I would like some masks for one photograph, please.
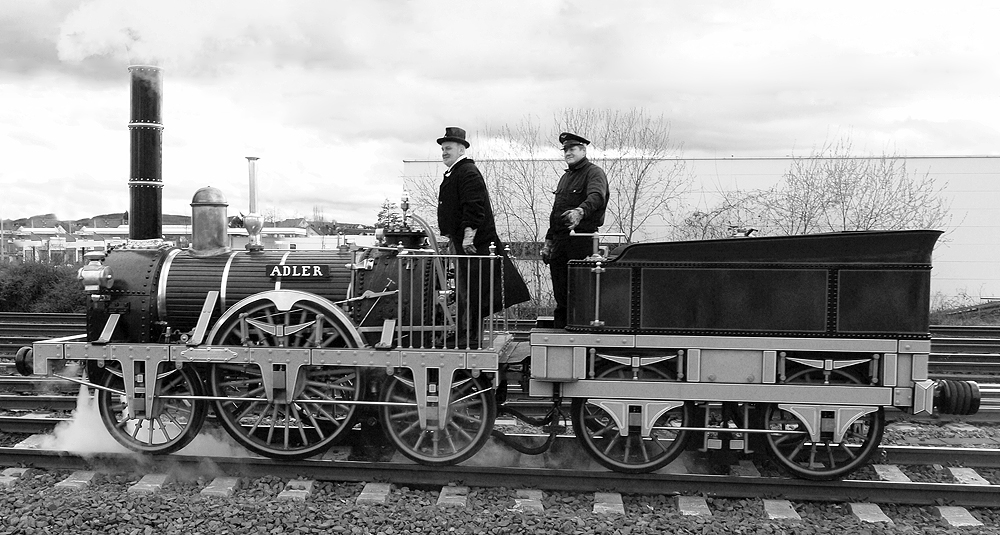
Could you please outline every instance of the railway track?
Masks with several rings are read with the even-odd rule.
[[[706,458],[697,452],[690,452],[657,473],[637,475],[620,474],[579,462],[574,466],[542,466],[546,460],[533,464],[518,459],[496,466],[496,451],[484,453],[493,464],[486,464],[478,456],[458,466],[428,467],[395,458],[385,461],[348,460],[343,450],[322,459],[278,462],[253,456],[241,458],[180,454],[154,457],[107,453],[87,456],[28,447],[0,448],[0,466],[27,466],[49,470],[94,470],[110,473],[134,472],[152,474],[181,470],[193,473],[206,466],[212,466],[226,477],[273,477],[327,481],[380,482],[422,488],[447,486],[528,488],[552,492],[611,492],[641,495],[690,495],[727,498],[756,498],[761,496],[792,501],[854,502],[928,506],[944,503],[969,507],[995,507],[1000,501],[1000,485],[994,485],[973,469],[955,470],[932,470],[934,481],[928,481],[927,471],[912,479],[907,474],[918,473],[913,466],[940,462],[943,453],[925,448],[895,448],[886,458],[904,460],[906,464],[881,464],[870,479],[816,482],[769,474],[769,467],[746,461],[726,465]],[[996,463],[1000,451],[978,453],[983,462]],[[583,452],[561,451],[560,457],[587,460]],[[567,442],[563,449],[572,449],[573,443]]]
[[[19,348],[37,341],[83,333],[86,328],[86,314],[62,313],[22,313],[0,312],[0,356],[9,355],[14,355]]]

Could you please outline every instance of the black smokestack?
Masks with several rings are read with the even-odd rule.
[[[162,239],[162,171],[161,158],[162,136],[161,104],[162,86],[162,70],[155,66],[136,65],[129,67],[131,82],[130,147],[131,152],[129,185],[130,191],[129,236],[130,240]]]

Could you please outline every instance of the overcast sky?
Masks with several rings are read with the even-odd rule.
[[[156,64],[164,68],[163,202],[166,213],[189,214],[191,197],[200,186],[217,186],[228,196],[230,214],[247,211],[247,155],[259,156],[260,207],[311,217],[315,207],[336,221],[372,223],[383,199],[397,200],[402,189],[402,160],[440,158],[435,140],[451,124],[470,130],[519,122],[527,116],[547,125],[561,108],[641,108],[668,119],[686,157],[803,155],[832,138],[850,134],[855,147],[879,153],[884,148],[906,155],[993,155],[1000,149],[999,102],[1000,4],[993,2],[839,2],[543,1],[247,1],[2,0],[0,12],[0,216],[7,219],[52,212],[67,220],[128,209],[128,64]]]

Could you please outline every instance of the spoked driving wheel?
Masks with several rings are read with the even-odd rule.
[[[382,401],[390,403],[380,408],[382,425],[387,435],[402,454],[423,465],[447,465],[462,462],[477,453],[489,438],[497,412],[495,395],[489,380],[483,375],[475,377],[465,370],[455,371],[446,418],[440,419],[436,416],[438,408],[434,406],[428,407],[429,415],[425,426],[421,426],[417,403],[415,383],[411,372],[402,370],[396,374],[388,377],[383,388]]]
[[[866,464],[878,448],[884,429],[884,412],[882,407],[854,407],[806,406],[781,408],[776,404],[769,404],[764,413],[764,429],[781,432],[766,435],[766,442],[773,458],[795,475],[808,479],[820,480],[840,478]],[[861,375],[851,370],[833,370],[826,375],[823,370],[808,368],[792,374],[786,379],[787,383],[865,384]],[[809,427],[820,427],[818,439],[814,440]],[[837,439],[837,427],[843,427],[843,436]],[[813,425],[807,425],[803,418],[809,418]]]
[[[344,437],[352,427],[357,405],[350,402],[359,400],[363,391],[358,368],[341,366],[281,365],[262,366],[252,362],[216,364],[212,367],[210,382],[213,396],[228,398],[216,401],[215,410],[221,424],[235,440],[252,451],[268,457],[287,459],[301,459],[319,454]],[[300,292],[270,292],[248,298],[234,306],[220,321],[209,337],[212,345],[239,345],[257,348],[274,347],[298,347],[347,348],[360,346],[361,342],[344,314],[332,304]],[[274,393],[269,401],[266,390],[265,370],[273,383]],[[285,377],[295,378],[286,382]]]
[[[171,363],[165,363],[155,375],[155,384],[151,387],[153,399],[152,408],[147,412],[144,402],[142,407],[131,407],[126,396],[121,366],[116,362],[103,368],[100,384],[107,389],[99,389],[96,399],[101,417],[106,427],[115,440],[133,451],[152,454],[166,454],[178,451],[192,441],[200,430],[206,417],[208,406],[207,402],[189,398],[204,395],[204,389],[201,379],[196,371],[188,366],[178,369]],[[168,400],[161,396],[172,396]]]
[[[572,417],[574,432],[583,448],[600,464],[612,470],[625,473],[644,473],[654,471],[667,465],[684,451],[689,432],[678,428],[689,426],[692,419],[692,412],[689,404],[678,401],[633,401],[576,398],[572,402]],[[597,379],[623,380],[676,380],[670,369],[654,367],[633,368],[627,365],[613,364],[595,374]],[[644,432],[642,423],[650,414],[654,414],[647,436]]]

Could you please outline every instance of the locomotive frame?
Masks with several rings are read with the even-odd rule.
[[[638,473],[660,469],[688,448],[750,452],[763,449],[795,475],[815,479],[838,478],[864,465],[879,446],[887,408],[925,415],[935,410],[964,414],[976,412],[980,395],[974,381],[933,381],[927,377],[930,342],[906,300],[923,301],[930,269],[929,253],[938,231],[868,232],[672,244],[691,250],[666,254],[641,250],[663,244],[641,244],[571,263],[569,327],[532,329],[526,354],[495,316],[485,318],[481,350],[453,344],[457,323],[455,270],[447,267],[471,257],[440,254],[429,245],[410,249],[401,242],[421,234],[405,228],[396,247],[357,248],[345,269],[353,275],[346,295],[338,301],[296,287],[295,273],[329,273],[329,265],[298,263],[321,253],[282,251],[277,265],[263,249],[204,256],[171,248],[123,250],[94,255],[80,274],[92,290],[89,335],[40,342],[17,356],[22,371],[67,378],[97,389],[99,409],[112,436],[134,451],[171,454],[191,442],[212,409],[224,428],[240,443],[258,454],[289,460],[319,455],[350,432],[361,409],[373,410],[395,448],[416,462],[433,465],[460,463],[475,454],[491,436],[498,411],[510,413],[497,390],[512,368],[521,368],[529,396],[551,400],[553,410],[541,424],[554,433],[562,427],[564,399],[571,403],[569,418],[580,445],[599,463],[613,470]],[[248,278],[235,265],[252,265],[267,288],[226,304],[220,295],[231,288],[225,276],[217,282],[222,290],[199,286],[203,301],[194,324],[189,311],[173,330],[160,296],[172,294],[169,271],[187,265],[227,265],[223,273]],[[726,274],[732,296],[694,303],[707,320],[648,305],[647,282],[672,295],[699,295],[699,284],[717,285],[719,272]],[[764,276],[784,286],[803,280],[790,294],[808,301],[810,289],[822,294],[823,310],[813,319],[787,318],[776,304],[789,294],[756,291]],[[166,259],[140,276],[156,295],[135,296],[113,279],[117,269],[150,257]],[[837,250],[853,243],[853,258],[784,258],[786,247],[825,241]],[[757,313],[720,321],[708,307],[725,311],[741,303],[751,289]],[[861,302],[859,284],[882,295],[905,294],[904,303]],[[737,263],[694,257],[736,247],[744,248]],[[125,321],[135,302],[166,314]],[[87,380],[61,374],[71,361],[86,363]],[[472,257],[500,270],[500,255]],[[710,272],[694,289],[686,287],[701,278],[691,270]],[[856,253],[871,242],[878,251]]]

